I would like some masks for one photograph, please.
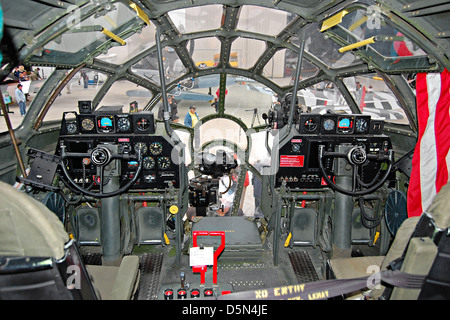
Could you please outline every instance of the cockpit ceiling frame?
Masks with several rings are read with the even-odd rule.
[[[303,27],[307,22],[321,22],[328,17],[342,9],[353,10],[358,7],[368,6],[354,1],[326,2],[322,1],[315,6],[306,7],[300,4],[296,5],[290,2],[280,0],[275,3],[271,1],[233,1],[232,5],[225,1],[196,1],[196,6],[220,3],[224,5],[224,27],[211,32],[217,37],[229,40],[246,34],[235,29],[239,16],[239,5],[254,5],[288,11],[297,15],[297,19],[283,30],[277,37],[269,37],[265,38],[253,33],[248,33],[246,37],[252,37],[264,41],[269,41],[278,48],[291,36],[296,33],[299,27]],[[12,38],[16,48],[21,48],[17,59],[29,64],[45,64],[46,62],[39,51],[43,48],[43,44],[47,43],[51,40],[56,38],[68,30],[68,14],[61,14],[65,5],[62,1],[59,8],[49,6],[50,11],[55,11],[54,22],[45,26],[41,25],[42,29],[32,36],[30,30],[18,31],[18,21],[6,19],[7,27],[16,28],[13,33],[20,33],[21,36]],[[181,8],[194,6],[181,1],[174,1],[166,2],[154,0],[147,0],[138,6],[148,15],[151,22],[158,26],[170,45],[176,38],[178,43],[198,37],[204,37],[210,33],[200,34],[180,35],[170,20],[167,12]],[[93,57],[106,51],[112,46],[116,45],[112,39],[108,39],[104,43],[96,42],[91,44],[81,53],[61,56],[61,59],[51,59],[47,62],[54,64],[74,66],[87,61]],[[137,17],[129,21],[113,32],[124,40],[133,33],[138,31],[144,27],[145,22]],[[79,19],[83,20],[99,12],[107,5],[107,1],[97,1],[98,6],[94,6],[92,2],[84,1],[79,6]],[[397,12],[393,13],[384,5],[380,7],[388,14],[390,19],[397,18],[398,22],[404,24],[401,28],[406,28],[406,21],[399,16]],[[117,0],[112,3],[122,3],[129,6],[129,1]],[[414,33],[405,31],[414,40]],[[416,31],[409,24],[410,31]],[[226,49],[222,54],[226,58]],[[399,4],[394,8],[398,11]],[[71,9],[74,5],[67,6]],[[427,33],[428,38],[431,33]],[[423,45],[423,36],[421,41]]]
[[[79,52],[67,53],[54,51],[48,56],[42,51],[45,45],[67,31],[70,12],[76,11],[81,21],[105,10],[110,4],[121,3],[133,11],[129,4],[136,4],[163,35],[161,47],[172,47],[186,68],[186,73],[166,84],[168,90],[172,90],[180,80],[212,74],[226,74],[242,76],[258,81],[280,95],[292,91],[292,85],[282,87],[263,76],[263,68],[278,50],[288,49],[295,53],[299,53],[300,48],[291,41],[298,31],[311,23],[323,24],[322,22],[343,10],[354,10],[372,5],[379,7],[383,16],[394,24],[406,36],[420,45],[429,57],[408,57],[404,60],[419,62],[414,66],[423,66],[413,71],[438,71],[450,66],[447,54],[450,50],[450,38],[442,35],[446,30],[438,30],[432,22],[435,15],[440,13],[438,8],[435,14],[428,12],[417,17],[408,9],[408,5],[402,0],[373,1],[369,0],[324,1],[300,0],[224,0],[220,1],[198,0],[194,2],[153,0],[133,1],[124,0],[108,1],[104,0],[92,1],[60,1],[54,4],[41,1],[26,1],[33,9],[33,19],[24,18],[22,10],[16,10],[13,2],[1,0],[5,20],[5,32],[3,44],[17,49],[16,55],[8,58],[9,50],[4,51],[3,63],[13,62],[0,72],[3,79],[17,62],[27,65],[44,66],[52,66],[61,69],[73,69],[84,63],[86,67],[103,72],[109,77],[106,84],[94,102],[98,102],[113,82],[124,78],[153,92],[153,98],[145,108],[147,110],[154,106],[162,95],[160,85],[132,72],[131,67],[142,58],[156,52],[156,45],[152,46],[119,65],[99,60],[97,56],[106,52],[112,47],[121,45],[108,36],[90,43]],[[411,72],[407,65],[397,64],[395,69],[388,68],[385,59],[369,49],[356,49],[353,53],[357,58],[355,62],[342,68],[331,68],[314,55],[307,51],[303,52],[303,58],[320,69],[319,73],[312,78],[300,81],[298,89],[305,88],[321,81],[328,80],[338,83],[342,78],[379,70],[386,74],[397,74],[403,72]],[[250,5],[285,11],[296,15],[277,36],[273,36],[237,29],[240,11],[244,5]],[[173,10],[213,4],[223,5],[223,19],[222,28],[181,34],[174,25],[168,13]],[[232,67],[229,63],[232,42],[239,37],[266,42],[266,48],[252,67],[248,69]],[[215,36],[221,43],[219,65],[206,69],[201,69],[195,65],[187,47],[188,41]],[[111,31],[124,40],[145,27],[146,22],[137,15]],[[334,26],[322,34],[342,46],[347,45],[342,29]],[[421,3],[408,1],[408,3],[416,6]],[[355,103],[349,102],[351,109]],[[406,100],[413,101],[409,95]],[[401,79],[397,78],[395,82],[399,83]]]

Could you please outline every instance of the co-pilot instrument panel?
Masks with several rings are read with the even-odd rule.
[[[85,110],[80,108],[80,113],[72,112],[64,112],[57,151],[58,155],[61,145],[66,146],[65,151],[69,154],[88,154],[100,146],[107,146],[110,151],[125,159],[129,156],[130,160],[120,161],[120,184],[125,183],[133,178],[138,169],[139,163],[136,156],[141,152],[142,169],[138,178],[131,189],[165,189],[171,182],[174,187],[179,187],[179,166],[172,161],[173,144],[164,136],[155,134],[155,125],[154,116],[152,112],[121,113],[121,107],[103,107],[96,111]],[[72,181],[83,187],[92,184],[94,189],[99,182],[98,171],[92,157],[69,157],[66,164],[70,172]]]
[[[319,146],[324,146],[324,150],[330,152],[335,151],[337,147],[344,145],[362,147],[367,154],[376,154],[385,153],[392,148],[390,138],[383,134],[384,120],[372,119],[370,115],[329,114],[321,114],[305,113],[300,115],[296,126],[299,134],[292,136],[279,150],[279,169],[276,175],[275,186],[279,187],[284,181],[289,188],[322,188],[327,186],[319,168]],[[382,163],[369,161],[358,169],[363,181],[371,181],[378,172]],[[324,158],[322,164],[331,179],[335,176],[334,162],[332,158]]]

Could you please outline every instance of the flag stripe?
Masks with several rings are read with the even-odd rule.
[[[450,74],[446,68],[442,74],[433,73],[427,74],[421,73],[417,74],[416,83],[416,94],[418,125],[419,127],[418,138],[412,163],[412,169],[408,191],[408,216],[418,216],[429,207],[437,193],[449,180],[448,167],[450,164],[450,116],[449,112],[450,104]]]

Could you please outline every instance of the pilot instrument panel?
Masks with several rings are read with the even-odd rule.
[[[129,114],[110,112],[87,113],[65,112],[63,117],[57,154],[61,153],[58,149],[64,144],[67,154],[87,154],[100,147],[106,147],[112,153],[117,153],[118,157],[122,157],[129,160],[120,161],[120,184],[125,183],[133,178],[139,166],[137,156],[140,151],[142,165],[142,169],[139,173],[139,177],[130,189],[165,189],[170,183],[175,187],[179,187],[179,166],[172,161],[173,144],[164,136],[155,134],[155,123],[153,113],[149,112],[141,112]],[[93,185],[94,190],[99,181],[99,176],[97,168],[92,157],[72,157],[67,160],[71,180],[81,186]]]
[[[278,163],[279,169],[275,178],[275,186],[279,187],[285,182],[289,188],[322,188],[328,186],[319,168],[319,161],[323,161],[323,166],[331,179],[335,176],[334,160],[330,158],[319,159],[319,147],[323,146],[324,151],[333,152],[341,145],[363,148],[367,154],[376,154],[385,153],[392,148],[390,138],[383,134],[384,121],[371,118],[367,115],[329,114],[316,114],[306,113],[300,115],[298,122],[298,135],[293,135],[284,145],[280,146]],[[364,181],[372,181],[379,171],[381,164],[373,161],[367,161],[360,169],[359,174]]]

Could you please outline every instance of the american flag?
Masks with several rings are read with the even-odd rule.
[[[442,73],[421,73],[417,74],[416,83],[416,95],[418,126],[419,130],[418,135],[418,140],[416,145],[412,162],[412,169],[408,191],[407,199],[408,217],[421,215],[429,206],[440,189],[449,181],[450,153],[450,73],[446,68]]]

